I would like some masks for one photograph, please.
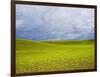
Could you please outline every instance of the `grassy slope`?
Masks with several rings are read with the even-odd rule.
[[[16,42],[16,71],[17,73],[32,72],[55,71],[67,70],[71,70],[88,69],[93,69],[94,67],[94,49],[93,45],[94,41],[88,41],[90,40],[84,41],[33,41],[29,40],[17,39]]]

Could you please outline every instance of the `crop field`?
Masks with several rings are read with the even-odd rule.
[[[66,71],[75,70],[90,69],[94,69],[94,41],[92,40],[72,40],[66,41],[68,40],[52,41],[35,41],[31,40],[21,39],[17,38],[19,39],[16,39],[16,72],[17,74],[22,73],[32,73],[43,72],[60,71]]]

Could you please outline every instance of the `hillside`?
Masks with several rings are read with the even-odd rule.
[[[22,39],[16,39],[16,70],[17,74],[20,73],[26,73],[24,72],[28,73],[32,72],[36,73],[35,72],[56,71],[60,71],[64,70],[68,71],[71,70],[90,69],[94,69],[94,41],[88,40],[80,41],[82,40],[78,41],[52,41],[54,42],[50,41],[37,41]]]

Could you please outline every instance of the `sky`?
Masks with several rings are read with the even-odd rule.
[[[35,40],[89,40],[94,39],[94,9],[90,8],[82,8],[68,7],[64,7],[50,6],[34,5],[17,4],[16,5],[16,38],[21,38]]]

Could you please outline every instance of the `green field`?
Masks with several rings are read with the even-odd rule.
[[[65,71],[73,70],[90,69],[94,69],[94,41],[92,40],[78,40],[74,41],[76,40],[70,41],[72,40],[68,41],[36,41],[21,39],[16,39],[16,73],[30,73],[34,72],[32,73],[41,72],[62,71],[67,70]]]

